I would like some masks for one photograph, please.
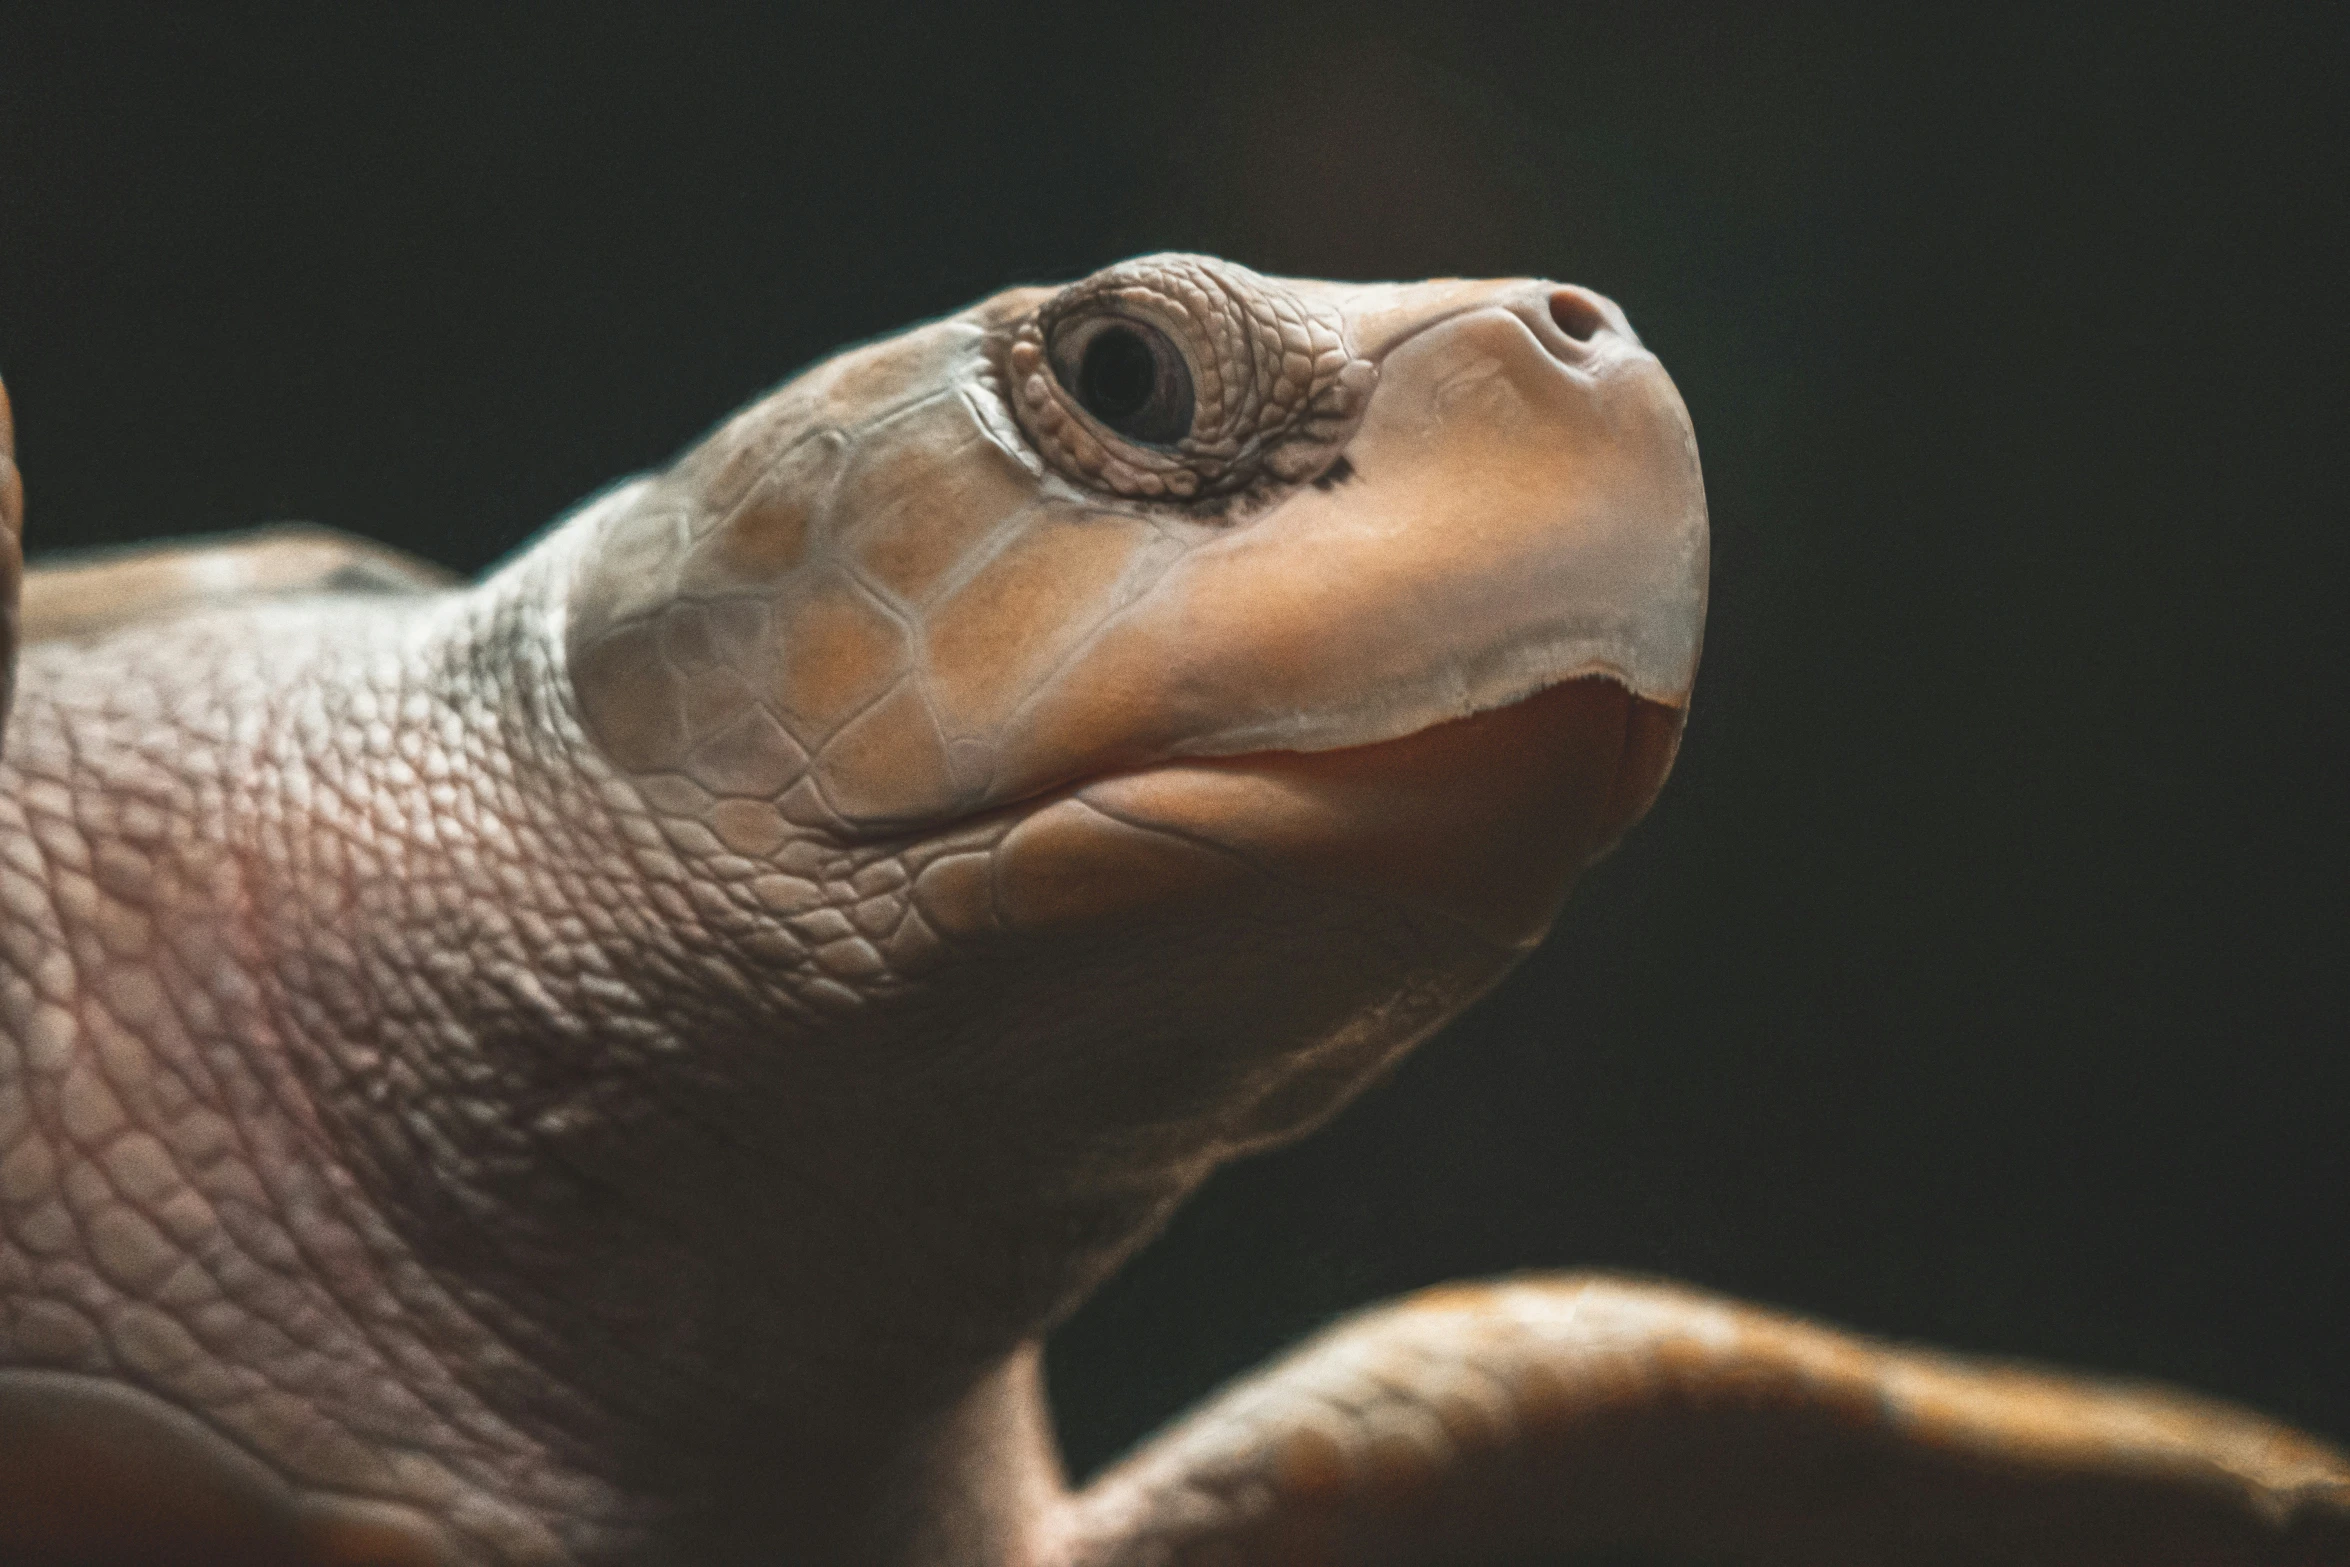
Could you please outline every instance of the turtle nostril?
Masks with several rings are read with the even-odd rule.
[[[1551,319],[1568,337],[1578,342],[1589,342],[1606,327],[1606,319],[1598,300],[1585,291],[1572,288],[1557,288],[1549,295],[1548,306]]]

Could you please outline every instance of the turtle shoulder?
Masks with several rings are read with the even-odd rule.
[[[231,534],[46,557],[24,576],[19,631],[25,643],[101,636],[122,628],[239,600],[318,594],[411,594],[435,591],[455,584],[454,574],[431,562],[335,529],[307,523],[277,523]]]
[[[13,428],[9,400],[4,383],[0,383],[0,726],[4,723],[12,701],[14,668],[19,632],[19,600],[23,571],[22,545],[23,488],[14,457]]]

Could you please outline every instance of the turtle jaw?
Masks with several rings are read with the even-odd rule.
[[[1038,830],[1010,832],[999,851],[997,908],[1028,929],[1072,928],[1121,915],[1156,893],[1150,877],[1134,875],[1126,841],[1138,833],[1219,852],[1267,879],[1442,915],[1496,947],[1519,954],[1541,941],[1581,871],[1606,852],[1646,812],[1671,768],[1686,708],[1642,698],[1613,677],[1585,676],[1554,685],[1520,701],[1363,746],[1189,759],[1104,776],[1055,793],[1018,813]],[[1089,844],[1101,853],[1099,872],[1085,872]]]
[[[1008,1318],[1030,1332],[1080,1301],[1216,1165],[1307,1133],[1495,983],[1545,935],[1578,874],[1639,816],[1662,782],[1682,727],[1683,709],[1637,696],[1613,677],[1561,680],[1522,700],[1366,746],[1172,760],[1077,782],[971,823],[967,840],[917,870],[909,893],[921,925],[942,940],[908,1024],[925,1029],[921,1059],[983,1063],[957,1103],[988,1103],[983,1139],[965,1150],[991,1178],[958,1175],[939,1203],[998,1214],[966,1225],[980,1232],[1089,1237],[1031,1262]],[[1080,1215],[1062,1210],[1077,1193],[1093,1193]],[[1072,1184],[1064,1159],[1089,1172]]]

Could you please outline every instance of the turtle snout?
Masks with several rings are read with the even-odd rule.
[[[1509,305],[1553,358],[1579,369],[1641,346],[1622,308],[1606,296],[1580,286],[1538,282],[1529,285],[1523,296]]]

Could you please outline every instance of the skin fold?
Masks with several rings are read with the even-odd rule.
[[[1698,662],[1707,584],[1705,503],[1689,419],[1663,370],[1608,300],[1535,280],[1366,285],[1273,280],[1207,257],[1155,256],[1055,289],[1020,289],[813,367],[720,425],[669,468],[605,491],[476,585],[315,529],[82,562],[30,576],[0,783],[0,1560],[51,1563],[834,1563],[1102,1567],[1112,1564],[1595,1560],[2248,1563],[2350,1563],[2350,1466],[2316,1442],[2225,1406],[1889,1349],[1658,1283],[1551,1277],[1461,1287],[1342,1323],[1072,1494],[1059,1467],[1039,1381],[1040,1343],[1220,1163],[1310,1131],[1540,942],[1578,873],[1639,819],[1671,767]],[[11,445],[0,440],[1,567],[14,587],[22,510]]]

